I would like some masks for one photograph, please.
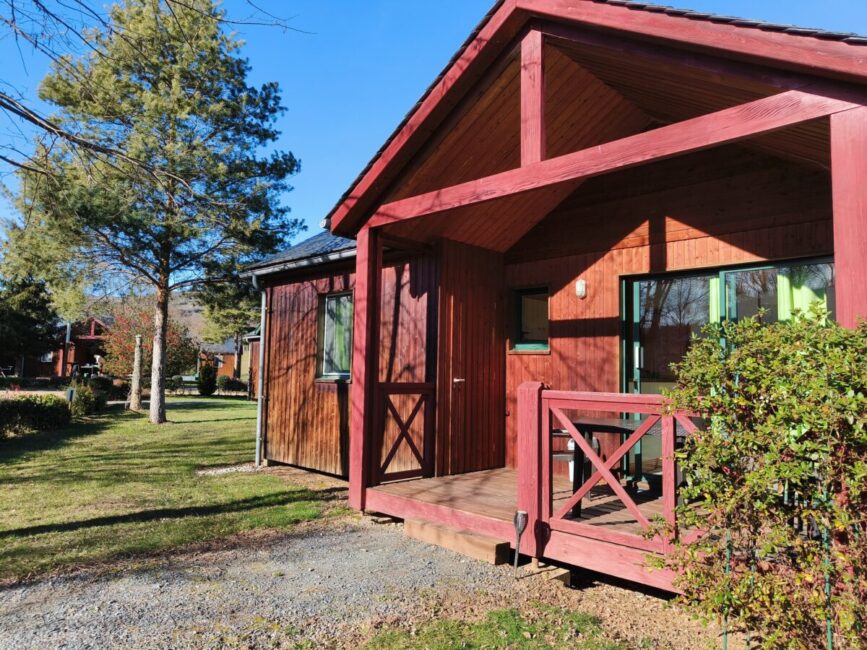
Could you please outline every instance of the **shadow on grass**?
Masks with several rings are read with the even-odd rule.
[[[204,424],[216,422],[248,421],[252,424],[256,421],[255,413],[249,417],[229,417],[225,418],[221,417],[216,417],[205,420],[172,420],[171,423],[179,425],[194,424]],[[253,433],[255,432],[251,429]]]
[[[12,438],[0,438],[0,463],[12,461],[27,453],[44,451],[62,446],[78,438],[94,435],[104,431],[121,419],[134,419],[139,416],[130,412],[109,412],[102,415],[71,423],[63,428],[35,432]]]
[[[167,411],[176,410],[214,409],[233,410],[238,410],[243,409],[255,412],[254,406],[255,402],[239,399],[219,397],[215,398],[178,397],[167,401],[166,405]]]
[[[77,521],[40,525],[4,531],[0,531],[0,539],[4,539],[42,534],[76,531],[81,529],[132,523],[148,522],[163,519],[176,519],[192,517],[200,517],[242,512],[269,507],[280,506],[307,501],[328,501],[337,499],[343,488],[330,488],[319,491],[302,489],[242,499],[229,503],[179,508],[166,508],[147,510],[120,515],[98,517]]]

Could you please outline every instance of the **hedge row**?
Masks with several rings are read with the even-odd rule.
[[[12,435],[29,430],[44,430],[69,425],[71,414],[67,400],[54,395],[28,395],[15,398],[0,400],[0,432],[3,436]]]

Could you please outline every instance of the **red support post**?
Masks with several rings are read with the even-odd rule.
[[[525,165],[539,162],[545,159],[546,137],[544,119],[545,106],[543,64],[544,36],[539,30],[532,30],[521,40],[521,164]]]
[[[860,318],[867,317],[867,215],[867,106],[831,115],[831,149],[836,310],[836,321],[845,327],[854,328]]]
[[[524,553],[533,557],[541,557],[546,537],[541,516],[542,506],[542,436],[543,430],[542,395],[543,385],[539,382],[525,382],[518,387],[518,410],[517,455],[518,484],[517,503],[518,509],[528,513],[528,524],[521,541],[521,548]]]
[[[381,286],[382,249],[378,231],[364,226],[358,233],[357,242],[354,306],[352,377],[350,412],[349,506],[357,510],[365,509],[366,491],[371,479],[371,452],[378,377],[379,343],[379,321]]]
[[[665,521],[673,527],[675,523],[676,489],[675,440],[675,420],[673,415],[663,415],[662,420],[662,468],[663,472],[662,481],[663,510]]]

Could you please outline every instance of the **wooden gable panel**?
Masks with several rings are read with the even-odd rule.
[[[660,124],[673,123],[704,115],[779,93],[781,89],[770,85],[719,74],[710,75],[694,68],[661,63],[636,57],[624,57],[622,53],[602,47],[574,44],[561,45],[564,53],[640,108]],[[754,139],[749,145],[777,156],[806,162],[823,167],[829,166],[827,121],[814,121]]]
[[[512,53],[487,76],[439,128],[436,134],[416,157],[383,202],[404,198],[515,168],[520,165],[520,66],[516,54]]]
[[[545,121],[547,129],[547,157],[549,158],[580,150],[644,131],[653,121],[633,103],[607,85],[556,47],[547,44],[545,51],[545,76],[546,82]]]

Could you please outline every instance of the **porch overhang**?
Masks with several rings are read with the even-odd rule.
[[[327,220],[336,234],[353,236],[376,209],[405,166],[492,65],[513,48],[522,34],[539,25],[539,21],[556,21],[555,28],[547,30],[552,36],[574,38],[580,33],[584,39],[627,39],[633,46],[650,50],[659,45],[680,54],[682,63],[705,65],[709,58],[721,62],[725,75],[736,74],[771,84],[780,90],[812,87],[817,94],[829,92],[836,97],[839,90],[834,83],[823,85],[823,79],[862,85],[867,79],[867,48],[861,47],[867,40],[849,35],[819,33],[809,30],[788,30],[784,27],[712,16],[662,7],[635,5],[617,0],[594,2],[571,0],[502,0],[490,13],[330,213]]]
[[[608,173],[754,137],[801,123],[858,108],[858,104],[798,91],[788,91],[746,104],[663,127],[566,155],[530,163],[513,170],[382,205],[368,221],[369,227],[380,227],[519,195],[529,195],[534,199],[546,189]],[[527,230],[536,224],[528,217]]]

